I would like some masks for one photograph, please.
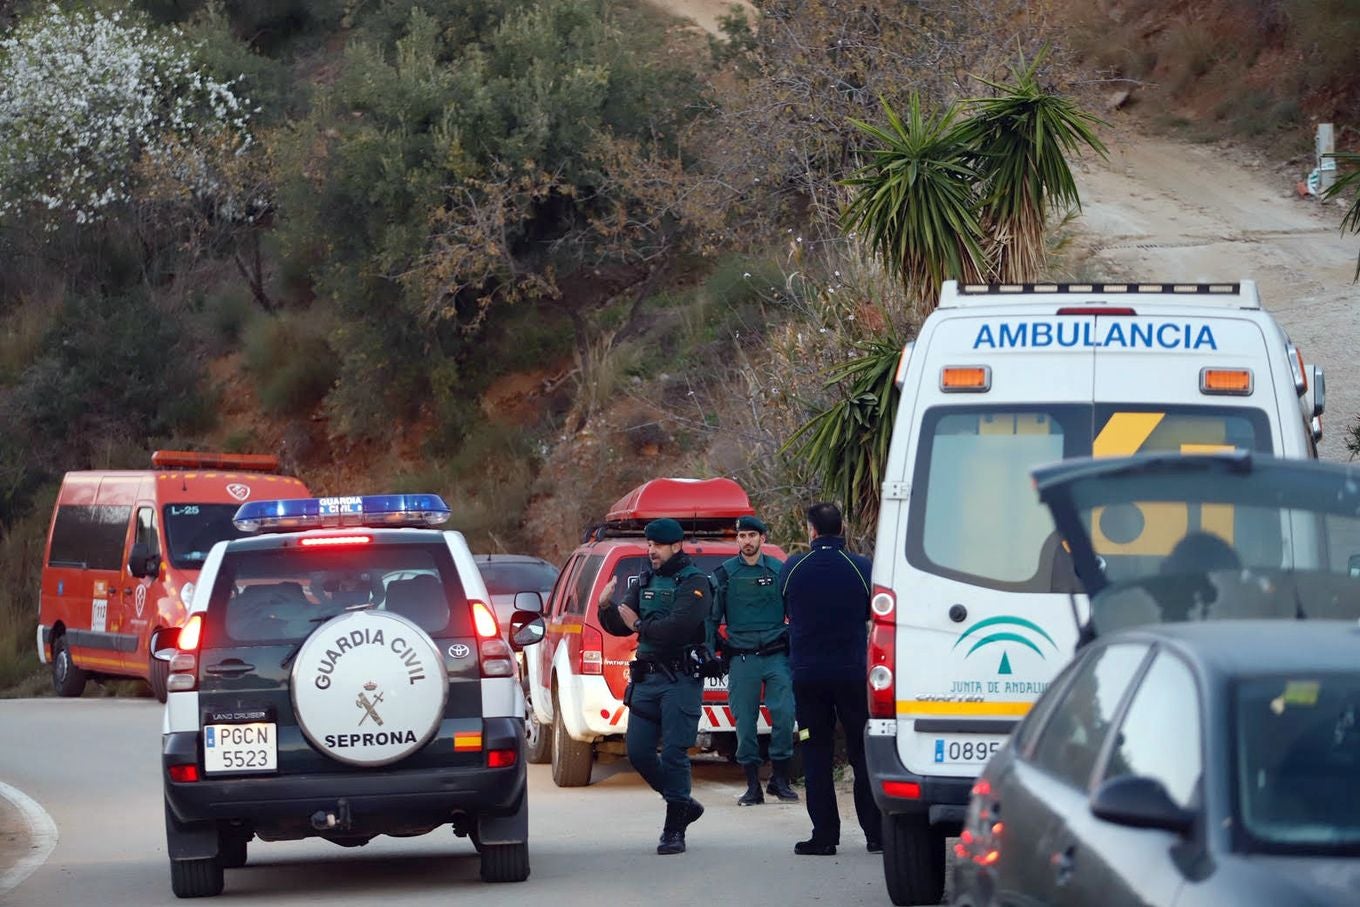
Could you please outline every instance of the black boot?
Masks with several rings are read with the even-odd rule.
[[[764,796],[761,789],[759,777],[759,764],[747,764],[743,766],[746,774],[747,784],[747,789],[738,800],[738,806],[749,806],[764,803]]]
[[[687,827],[700,819],[705,811],[704,807],[696,800],[691,797],[688,801],[686,814],[681,829],[682,840]]]
[[[658,855],[667,855],[684,853],[686,848],[684,830],[691,812],[690,803],[668,801],[664,826],[657,849]]]
[[[766,791],[782,801],[791,802],[797,802],[799,798],[798,794],[794,791],[789,782],[789,776],[790,760],[780,760],[772,762],[773,770],[772,775]]]

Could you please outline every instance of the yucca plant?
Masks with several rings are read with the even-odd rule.
[[[829,372],[826,387],[839,399],[802,425],[780,449],[804,460],[821,480],[823,498],[841,502],[848,517],[862,527],[873,527],[876,523],[882,471],[887,459],[899,392],[893,382],[903,345],[895,336],[854,344],[859,355]]]
[[[1012,70],[1012,80],[1004,83],[978,79],[996,92],[993,97],[973,98],[963,103],[969,115],[958,127],[958,139],[976,153],[971,163],[981,178],[981,225],[993,244],[992,262],[1002,283],[1039,280],[1044,264],[1044,242],[1049,209],[1080,210],[1080,198],[1067,158],[1086,147],[1105,157],[1107,150],[1093,130],[1102,120],[1080,109],[1073,100],[1041,86],[1038,71],[1046,55],[1043,51],[1027,64],[1022,56]]]
[[[1338,179],[1335,183],[1324,192],[1323,199],[1328,200],[1339,197],[1345,192],[1355,190],[1356,195],[1343,218],[1341,225],[1342,233],[1360,233],[1360,153],[1339,152],[1331,155],[1340,166],[1352,168]],[[1360,281],[1360,257],[1358,257],[1356,271],[1353,280]],[[1353,450],[1353,454],[1360,453],[1360,442]],[[1360,431],[1356,437],[1360,440]]]
[[[842,229],[862,233],[890,273],[900,280],[909,301],[928,306],[937,300],[941,283],[949,278],[976,282],[989,272],[974,188],[980,177],[972,163],[977,157],[961,132],[955,105],[939,116],[924,114],[919,96],[912,93],[905,120],[885,101],[880,101],[888,124],[885,128],[856,120],[850,121],[877,143],[864,151],[868,161],[842,182],[855,192],[841,218]]]

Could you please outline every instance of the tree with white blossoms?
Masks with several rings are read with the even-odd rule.
[[[221,154],[239,155],[251,146],[247,105],[231,84],[206,75],[193,59],[193,48],[176,28],[154,28],[136,14],[90,10],[64,10],[54,5],[20,22],[0,40],[0,218],[52,230],[63,223],[87,224],[104,219],[112,209],[135,199],[139,177],[150,170],[171,174],[192,196],[213,196],[221,187]],[[233,219],[250,219],[239,203],[225,212]]]

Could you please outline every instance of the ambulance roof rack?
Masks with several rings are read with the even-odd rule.
[[[276,456],[264,454],[231,454],[227,453],[165,450],[158,450],[153,452],[151,459],[153,467],[157,469],[210,469],[273,473],[279,472],[279,461]]]
[[[1205,305],[1244,309],[1260,309],[1260,303],[1255,282],[1249,279],[1236,282],[1214,283],[1068,283],[960,284],[956,281],[945,281],[942,285],[938,308],[954,308],[1015,303],[1096,304],[1109,302],[1119,305],[1128,305],[1136,295],[1138,302]]]
[[[641,537],[646,524],[652,520],[666,517],[676,519],[690,536],[716,537],[735,534],[735,519],[755,512],[744,489],[732,479],[657,478],[643,483],[618,500],[608,511],[603,522],[587,526],[582,540],[629,537]]]

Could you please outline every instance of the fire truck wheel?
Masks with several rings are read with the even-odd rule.
[[[172,891],[178,898],[210,897],[219,895],[223,889],[224,881],[222,865],[217,858],[170,860]]]
[[[527,879],[530,873],[529,856],[527,842],[512,844],[484,844],[481,849],[481,877],[483,881],[492,883],[511,882],[521,882]]]
[[[525,720],[526,742],[526,758],[529,764],[545,764],[552,761],[552,736],[554,729],[539,722],[534,712],[531,693],[526,689],[526,715]]]
[[[562,711],[556,690],[553,690],[553,719],[551,760],[553,780],[557,787],[575,787],[589,785],[593,764],[593,744],[579,742],[569,736],[562,719]]]
[[[164,704],[167,700],[167,683],[169,672],[169,662],[151,657],[149,666],[148,681],[151,690],[157,701]]]
[[[62,697],[78,697],[82,695],[87,681],[86,671],[74,665],[64,634],[57,637],[52,644],[52,673],[55,692]]]

